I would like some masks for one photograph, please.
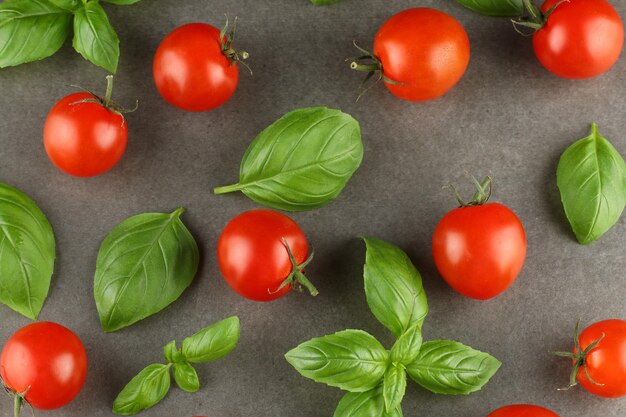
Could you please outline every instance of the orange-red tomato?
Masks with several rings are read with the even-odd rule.
[[[545,408],[533,405],[523,404],[516,405],[511,405],[500,408],[491,413],[486,417],[559,417],[557,414]]]

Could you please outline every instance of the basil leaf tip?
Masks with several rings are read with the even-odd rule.
[[[512,17],[520,17],[524,12],[523,0],[455,0],[460,4],[477,13],[489,16]]]
[[[98,2],[89,2],[77,10],[74,15],[74,29],[73,48],[86,59],[112,73],[116,73],[120,53],[118,36],[109,21],[105,11]]]

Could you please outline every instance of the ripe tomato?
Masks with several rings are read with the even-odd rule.
[[[491,413],[486,417],[559,417],[557,414],[545,408],[533,405],[520,404],[518,405],[511,405],[500,408]]]
[[[614,398],[626,396],[626,321],[618,319],[611,319],[598,322],[591,325],[578,335],[578,324],[576,330],[576,343],[572,354],[564,353],[557,353],[561,356],[572,357],[574,364],[570,385],[575,385],[577,380],[586,390],[601,397]]]
[[[470,43],[464,28],[451,16],[441,11],[429,8],[413,8],[398,13],[385,22],[375,36],[373,54],[367,57],[375,62],[374,66],[360,64],[358,59],[352,63],[351,68],[368,71],[375,70],[381,71],[385,85],[395,96],[411,101],[424,101],[436,99],[452,88],[462,77],[468,65],[470,56]]]
[[[228,284],[242,296],[257,301],[270,301],[281,297],[290,291],[293,285],[306,287],[314,296],[318,292],[301,271],[310,261],[312,257],[308,257],[308,244],[303,231],[291,218],[272,210],[252,210],[241,214],[232,219],[225,227],[218,241],[218,258],[221,271]],[[291,251],[293,258],[289,257]]]
[[[0,358],[0,373],[5,384],[17,397],[17,401],[21,401],[20,394],[26,392],[24,398],[34,408],[46,410],[59,408],[69,403],[79,392],[83,386],[87,370],[87,359],[84,347],[80,340],[73,332],[61,325],[50,322],[36,322],[21,328],[10,337],[3,349]]]
[[[533,44],[536,56],[545,68],[558,76],[571,79],[580,79],[596,77],[610,69],[618,61],[624,42],[624,29],[620,16],[607,0],[569,0],[558,5],[547,18],[542,28],[536,31],[533,37]],[[544,14],[557,4],[560,0],[546,0],[540,9]]]
[[[513,211],[500,203],[486,203],[489,196],[485,196],[477,201],[455,209],[446,214],[436,227],[433,237],[432,248],[435,263],[441,275],[450,286],[458,292],[469,297],[482,300],[492,298],[506,290],[514,281],[520,272],[524,263],[526,252],[526,236],[522,224]]]
[[[234,34],[234,29],[225,37],[220,39],[220,30],[208,24],[202,23],[192,23],[181,26],[170,33],[160,44],[155,55],[153,66],[153,74],[156,87],[163,98],[171,104],[179,108],[190,111],[207,111],[222,105],[232,96],[236,89],[239,75],[236,62],[249,57],[246,52],[233,49],[231,45]]]
[[[62,171],[73,176],[88,177],[99,175],[111,169],[123,155],[127,145],[128,129],[120,110],[111,102],[112,76],[107,76],[108,85],[106,97],[102,99],[90,93],[84,92],[75,93],[62,98],[50,111],[44,124],[44,146],[51,161]]]

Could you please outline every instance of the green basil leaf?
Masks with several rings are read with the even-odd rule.
[[[385,372],[383,383],[383,395],[386,413],[397,409],[400,405],[405,394],[407,383],[407,377],[405,369],[402,364],[392,363]]]
[[[437,394],[460,395],[466,395],[481,389],[497,371],[502,363],[489,354],[475,350],[458,342],[446,340],[435,340],[423,343],[419,354],[415,361],[407,366],[407,372],[412,379],[423,387]]]
[[[54,268],[55,254],[55,241],[53,231],[46,217],[33,200],[17,189],[6,184],[0,183],[0,302],[6,305],[15,311],[33,320],[37,319],[47,297]]]
[[[174,364],[174,377],[177,384],[181,389],[187,392],[197,392],[200,387],[199,379],[197,374],[194,368],[189,363],[185,362],[182,362]]]
[[[115,331],[130,325],[160,311],[177,299],[191,283],[196,273],[199,262],[199,253],[197,245],[193,237],[180,219],[183,209],[179,208],[170,214],[154,213],[145,213],[128,218],[114,228],[104,240],[98,253],[94,284],[94,296],[103,329],[108,332]]]
[[[361,330],[346,330],[334,334],[309,340],[290,351],[285,355],[288,362],[303,376],[328,385],[352,392],[360,392],[367,391],[375,387],[383,377],[388,363],[388,353],[380,343],[371,335]]]
[[[476,12],[484,15],[493,16],[516,17],[521,16],[524,12],[523,0],[457,0],[458,3]]]
[[[133,415],[138,413],[155,405],[163,399],[169,390],[170,386],[170,365],[156,364],[152,364],[145,368],[128,383],[118,395],[113,404],[113,413],[120,415]]]
[[[557,182],[565,212],[578,241],[582,244],[588,244],[598,239],[614,225],[620,217],[626,204],[626,165],[624,160],[610,142],[598,133],[597,125],[593,123],[591,135],[576,142],[567,149],[560,158],[557,170]]]
[[[311,3],[317,6],[324,5],[334,4],[339,2],[341,0],[310,0]]]
[[[214,192],[220,194],[239,190],[256,202],[272,208],[290,211],[301,211],[319,208],[334,200],[360,165],[363,155],[363,148],[359,123],[349,115],[338,110],[321,107],[298,109],[285,115],[260,133],[250,145],[243,158],[240,170],[240,182],[234,185],[216,188]]]
[[[385,407],[382,384],[379,386],[369,391],[358,393],[354,393],[350,392],[346,393],[339,403],[334,413],[333,417],[402,417],[403,415],[400,405],[390,413],[385,412]]]
[[[422,334],[420,325],[416,323],[400,336],[392,348],[390,353],[391,361],[407,365],[413,362],[419,354],[422,343]]]
[[[79,10],[75,11],[73,47],[79,53],[86,59],[94,64],[103,68],[112,73],[116,73],[120,53],[118,36],[109,21],[105,11],[97,1],[86,2]]]
[[[117,5],[131,5],[137,3],[142,0],[102,0],[105,1],[105,2]]]
[[[182,352],[185,359],[190,362],[195,363],[202,363],[217,360],[229,354],[236,346],[240,337],[240,325],[238,317],[234,316],[216,323],[204,329],[185,339],[182,344]]]
[[[6,0],[0,4],[0,67],[8,67],[38,60],[51,56],[60,49],[68,35],[71,24],[71,13],[46,0]]]
[[[166,360],[170,363],[175,363],[184,362],[185,360],[182,354],[182,351],[176,347],[176,341],[174,340],[167,344],[164,348],[164,356]]]
[[[380,322],[398,337],[414,324],[422,324],[428,312],[427,301],[420,274],[404,251],[389,243],[375,238],[364,238],[366,246],[366,259],[364,270],[365,290],[368,304],[372,312]]]
[[[81,4],[80,0],[49,0],[49,2],[60,8],[70,11],[75,11]]]

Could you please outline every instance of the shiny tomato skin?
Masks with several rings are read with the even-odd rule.
[[[156,87],[163,98],[171,104],[184,110],[198,112],[210,110],[220,106],[230,99],[237,87],[239,75],[237,65],[232,63],[222,52],[222,48],[220,40],[220,30],[208,24],[202,23],[190,23],[176,29],[166,36],[159,46],[155,55],[153,65],[153,74]]]
[[[50,322],[35,322],[20,329],[11,336],[4,347],[0,357],[0,373],[7,387],[18,393],[22,393],[28,389],[25,399],[35,408],[45,410],[60,408],[69,403],[80,391],[84,383],[87,371],[87,356],[83,345],[79,338],[70,330],[58,324]]]
[[[126,148],[128,135],[128,128],[123,116],[108,109],[96,102],[78,102],[86,99],[99,100],[94,96],[85,92],[79,92],[67,96],[60,100],[49,112],[44,125],[44,144],[47,154],[54,165],[67,174],[80,177],[90,177],[99,175],[109,170],[120,160]]]
[[[433,237],[432,247],[435,264],[445,281],[459,293],[472,298],[484,300],[494,297],[507,289],[515,281],[523,266],[526,253],[526,237],[522,223],[512,210],[499,203],[487,203],[482,205],[456,208],[445,215],[436,227]]]
[[[292,219],[281,213],[272,210],[260,209],[242,213],[231,220],[224,229],[218,241],[218,261],[223,276],[232,289],[244,297],[256,301],[271,301],[281,297],[292,290],[291,284],[276,292],[280,285],[289,275],[293,269],[287,250],[281,239],[286,239],[298,265],[302,264],[308,257],[308,244],[304,232]]]
[[[624,29],[620,16],[607,0],[572,0],[560,4],[548,18],[544,27],[536,32],[533,37],[533,44],[536,56],[544,67],[558,76],[570,79],[583,79],[596,77],[609,70],[618,61],[624,42]],[[540,9],[545,13],[560,0],[546,0]]]
[[[468,65],[470,56],[470,44],[467,34],[459,22],[446,13],[430,8],[413,8],[398,13],[385,22],[375,36],[373,53],[382,63],[383,74],[388,78],[401,84],[385,83],[386,87],[396,96],[409,101],[426,101],[435,99],[445,94],[461,79]]]
[[[579,336],[579,342],[582,350],[604,335],[604,337],[596,347],[590,351],[586,358],[587,370],[590,376],[597,384],[592,383],[586,376],[582,366],[578,372],[577,380],[586,390],[595,395],[607,398],[616,398],[626,396],[626,321],[618,319],[611,319],[598,322],[586,328]]]
[[[523,404],[519,404],[515,405],[511,405],[500,408],[491,413],[486,417],[559,417],[557,414],[545,408],[533,405]]]

